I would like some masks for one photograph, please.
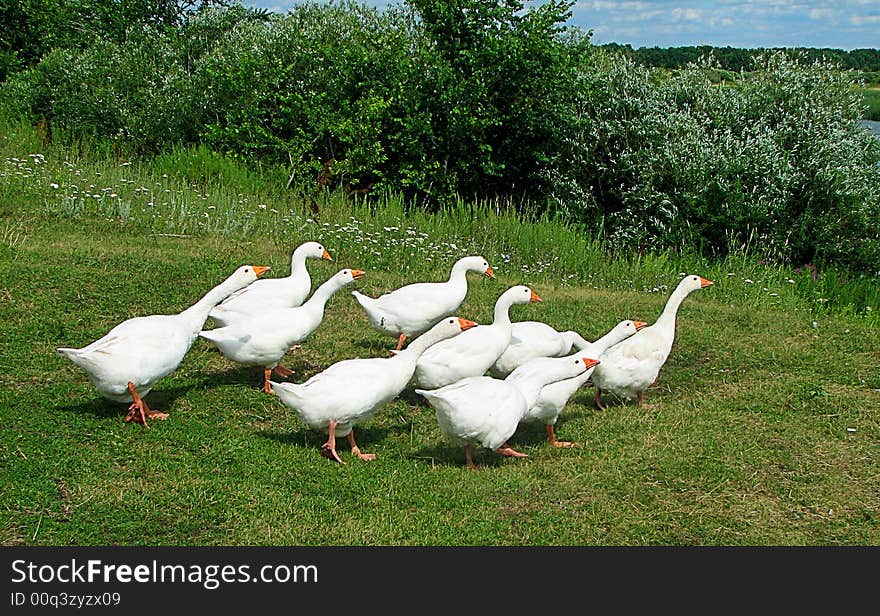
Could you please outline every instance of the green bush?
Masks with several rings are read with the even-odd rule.
[[[860,102],[852,93],[847,75],[822,63],[802,64],[779,52],[762,57],[750,78],[731,86],[713,86],[706,76],[706,65],[691,65],[685,70],[666,75],[639,66],[619,55],[610,56],[596,51],[585,62],[580,78],[581,100],[572,110],[570,137],[547,172],[553,182],[554,207],[574,212],[597,232],[604,232],[615,247],[642,249],[694,246],[721,256],[745,247],[760,251],[765,258],[798,263],[832,261],[875,273],[880,257],[880,241],[873,220],[880,214],[880,142],[859,128]]]
[[[383,11],[351,3],[298,5],[284,16],[242,8],[206,9],[179,25],[140,25],[128,28],[123,39],[97,39],[83,50],[57,48],[31,69],[12,75],[0,89],[0,110],[10,118],[46,119],[61,134],[111,144],[117,152],[155,154],[199,144],[254,165],[287,167],[287,186],[300,190],[335,188],[378,195],[401,193],[412,207],[434,210],[464,198],[498,199],[524,211],[533,208],[571,220],[623,251],[696,249],[715,256],[746,250],[793,264],[836,262],[859,271],[877,273],[880,239],[873,223],[880,213],[880,142],[856,126],[864,108],[849,72],[784,51],[763,54],[748,70],[733,75],[708,58],[679,70],[651,69],[594,47],[581,31],[564,32],[571,2],[551,2],[526,10],[520,0],[415,0]]]

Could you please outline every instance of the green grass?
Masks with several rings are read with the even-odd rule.
[[[872,84],[866,87],[856,89],[863,98],[867,109],[863,117],[869,120],[880,121],[880,84]]]
[[[613,260],[553,220],[531,225],[493,211],[492,205],[463,206],[446,218],[396,210],[394,198],[368,216],[367,206],[327,199],[318,222],[308,222],[302,204],[254,178],[240,185],[235,167],[219,183],[191,168],[186,179],[151,166],[75,158],[59,148],[0,181],[0,319],[4,347],[0,364],[0,543],[52,545],[369,544],[373,545],[522,544],[715,544],[877,545],[880,541],[880,331],[873,317],[880,304],[831,311],[814,301],[826,280],[762,266],[746,255],[717,265],[671,255]],[[309,238],[324,242],[335,261],[310,264],[315,286],[344,266],[369,272],[355,287],[373,295],[416,279],[444,279],[454,256],[480,249],[499,273],[496,282],[474,276],[459,315],[488,323],[496,296],[512,284],[529,283],[545,302],[511,309],[513,319],[539,319],[595,339],[623,317],[654,321],[682,270],[713,278],[717,285],[689,296],[680,310],[676,344],[645,410],[610,399],[607,413],[593,408],[590,389],[576,395],[557,424],[558,438],[579,443],[574,450],[554,450],[540,426],[522,426],[511,442],[530,457],[514,461],[480,450],[481,472],[468,472],[462,451],[445,444],[431,409],[409,390],[356,431],[360,447],[379,459],[363,464],[341,447],[344,467],[318,455],[325,436],[302,426],[294,412],[258,389],[260,370],[232,365],[199,338],[181,365],[146,398],[171,417],[146,429],[122,422],[125,406],[100,399],[83,372],[55,353],[55,347],[87,345],[125,317],[182,310],[243,262],[271,265],[275,276],[287,274],[291,248]],[[342,358],[385,355],[395,342],[374,332],[348,292],[331,298],[323,325],[286,362],[299,382]],[[123,178],[181,204],[227,210],[226,222],[202,229],[170,206],[145,207],[131,188],[127,218],[102,197],[68,210],[44,174],[68,182],[65,160],[92,195]],[[27,160],[38,146],[0,139],[3,156]],[[236,216],[252,209],[251,223]]]

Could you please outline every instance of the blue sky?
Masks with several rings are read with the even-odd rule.
[[[880,47],[880,0],[719,0],[705,1],[681,0],[594,0],[576,2],[568,24],[593,31],[592,41],[596,44],[615,42],[635,47],[650,46],[710,45],[752,48],[757,47],[827,47],[845,49]],[[261,7],[283,13],[306,0],[242,0],[245,5]],[[399,3],[392,0],[373,0],[360,3],[379,7]]]

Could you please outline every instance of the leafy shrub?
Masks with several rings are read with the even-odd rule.
[[[747,247],[759,250],[765,257],[797,263],[834,261],[874,273],[880,252],[877,229],[869,221],[880,213],[880,143],[856,125],[861,110],[847,75],[822,63],[802,64],[779,52],[762,57],[751,76],[731,86],[713,86],[706,76],[710,60],[671,74],[661,74],[637,65],[622,56],[595,52],[585,62],[579,80],[580,101],[572,109],[568,140],[546,172],[552,180],[555,207],[573,212],[596,231],[606,233],[613,245],[629,249],[652,249],[698,245],[706,252],[722,255]]]
[[[573,221],[623,251],[695,248],[719,256],[746,249],[792,264],[837,262],[860,271],[875,272],[880,258],[879,234],[871,223],[880,213],[880,143],[855,125],[864,108],[849,75],[830,64],[782,52],[766,53],[745,71],[732,75],[709,58],[672,72],[639,66],[624,55],[597,50],[583,33],[563,31],[571,3],[554,1],[526,10],[521,0],[415,0],[383,11],[351,3],[298,5],[284,16],[235,7],[203,10],[180,25],[139,25],[128,29],[122,41],[99,38],[83,50],[57,48],[32,69],[11,76],[0,90],[0,108],[11,117],[45,118],[63,133],[105,141],[118,149],[154,154],[197,143],[256,165],[286,166],[287,186],[302,190],[336,188],[379,195],[401,192],[412,206],[435,211],[464,197],[495,198],[523,211],[533,208]]]

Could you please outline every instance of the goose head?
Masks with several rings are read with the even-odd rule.
[[[466,271],[475,271],[481,273],[490,278],[495,278],[494,272],[484,257],[480,256],[470,256],[459,259],[455,266],[462,268]]]
[[[689,275],[681,280],[676,290],[678,290],[687,295],[694,291],[713,285],[713,282],[697,275]]]
[[[526,380],[533,380],[538,383],[547,383],[579,376],[589,369],[599,364],[599,360],[580,356],[576,354],[571,356],[553,358],[549,357],[534,358],[516,369],[505,379],[514,382],[522,382]]]
[[[304,243],[297,248],[295,252],[306,258],[312,258],[328,260],[332,260],[331,256],[323,246],[323,245],[317,242],[311,241]]]
[[[542,302],[542,300],[530,287],[523,285],[517,285],[509,289],[499,297],[497,304],[501,304],[502,302],[510,304],[524,304],[532,302]]]
[[[242,265],[233,272],[225,281],[231,286],[236,286],[240,289],[250,284],[258,279],[257,278],[271,269],[266,266]]]
[[[649,323],[635,320],[624,320],[617,324],[612,331],[620,335],[621,339],[624,339],[634,334],[648,325]]]
[[[365,276],[365,271],[357,269],[343,269],[336,273],[333,278],[337,280],[340,285],[346,285]]]
[[[454,316],[450,316],[443,319],[426,332],[414,340],[410,345],[407,350],[415,350],[419,355],[432,345],[457,335],[478,325],[476,322]],[[402,352],[395,351],[394,353],[398,354]]]

